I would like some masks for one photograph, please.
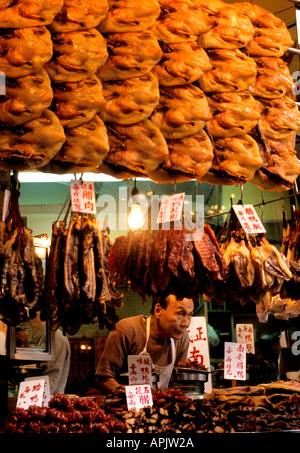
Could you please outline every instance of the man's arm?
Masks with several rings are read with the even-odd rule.
[[[108,395],[112,392],[119,387],[121,387],[119,383],[113,378],[103,377],[96,374],[95,379],[95,388],[99,390],[101,394]]]

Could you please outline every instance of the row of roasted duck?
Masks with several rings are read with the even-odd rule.
[[[286,25],[271,13],[249,2],[228,4],[220,0],[147,0],[141,5],[135,0],[109,0],[76,2],[59,0],[31,5],[24,0],[20,0],[0,10],[0,69],[6,76],[6,95],[1,97],[0,114],[2,129],[0,144],[0,168],[21,170],[32,169],[56,173],[80,173],[88,171],[106,173],[121,179],[138,176],[147,177],[159,183],[193,179],[214,184],[242,184],[249,181],[265,190],[289,190],[300,173],[300,167],[295,150],[295,135],[300,125],[300,115],[292,94],[294,83],[283,55],[293,43]]]

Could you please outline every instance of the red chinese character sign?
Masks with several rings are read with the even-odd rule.
[[[237,324],[236,327],[236,332],[237,342],[246,344],[246,352],[254,354],[255,352],[254,341],[253,324]]]
[[[253,206],[254,205],[234,205],[232,206],[238,218],[241,225],[247,234],[262,233],[266,233],[266,231]]]
[[[50,400],[50,389],[49,376],[37,376],[33,377],[25,378],[25,382],[35,380],[43,380],[44,382],[44,386],[43,397],[42,406],[47,407]]]
[[[96,207],[94,187],[94,182],[86,182],[75,180],[71,180],[70,184],[71,194],[72,210],[75,212],[80,212],[85,213],[96,214]]]
[[[138,411],[142,408],[147,407],[151,407],[153,404],[152,393],[150,385],[133,385],[131,386],[125,386],[126,397],[128,410]]]
[[[157,223],[162,223],[179,221],[181,219],[183,203],[184,199],[185,193],[180,193],[178,194],[174,194],[170,196],[163,196],[160,204],[160,208],[158,216]]]
[[[225,351],[224,358],[224,379],[235,380],[246,380],[246,345],[241,343],[225,342],[224,353]]]
[[[134,355],[128,355],[128,367],[129,381],[129,385],[138,385],[136,384],[152,385],[152,362],[149,354],[145,353],[146,354]]]
[[[21,382],[19,388],[18,398],[17,403],[17,407],[21,408],[26,409],[30,406],[34,405],[35,406],[43,406],[43,398],[45,381],[42,379],[36,379],[38,380],[25,381]]]
[[[191,324],[187,330],[189,334],[190,342],[188,353],[188,357],[191,361],[195,361],[202,365],[204,365],[208,372],[210,369],[210,363],[209,346],[207,330],[206,318],[203,316],[196,317],[192,317]],[[211,375],[209,375],[208,382],[205,383],[205,392],[210,393],[212,388],[211,379]]]

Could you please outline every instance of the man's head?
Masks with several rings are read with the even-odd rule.
[[[169,338],[180,339],[184,331],[189,327],[194,308],[194,304],[192,299],[184,298],[181,300],[177,299],[175,295],[171,294],[162,301],[154,305],[151,311],[157,322],[158,334],[163,338]]]

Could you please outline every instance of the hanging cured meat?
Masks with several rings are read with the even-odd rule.
[[[137,123],[146,119],[150,116],[157,105],[159,101],[159,87],[157,78],[154,74],[150,73],[140,77],[135,77],[119,81],[112,81],[102,82],[103,90],[103,95],[105,99],[105,105],[100,115],[104,122],[113,122],[126,125]]]
[[[87,30],[70,32],[66,33],[58,33],[52,36],[53,44],[53,57],[45,66],[46,69],[52,81],[57,83],[64,82],[74,82],[82,80],[95,74],[101,65],[105,63],[108,56],[106,44],[102,35],[95,28]]]
[[[185,42],[169,43],[171,44],[161,43],[162,57],[158,64],[154,67],[153,71],[157,76],[161,86],[185,85],[194,82],[213,67],[207,54],[201,46],[197,42],[191,41],[183,41]]]
[[[97,74],[101,81],[118,80],[122,80],[134,77],[139,77],[143,75],[148,74],[159,61],[162,55],[162,51],[156,38],[150,29],[144,31],[116,33],[108,33],[105,37],[108,53],[108,58],[105,64],[100,67]]]
[[[0,5],[0,28],[22,28],[38,26],[45,26],[51,24],[54,18],[59,12],[63,5],[63,0],[40,0],[37,2],[33,2],[30,0],[3,0]]]
[[[95,115],[91,121],[82,124],[76,127],[70,128],[65,128],[66,139],[63,145],[57,154],[44,166],[40,168],[40,171],[60,174],[67,173],[80,173],[95,170],[103,161],[108,152],[109,148],[107,130],[99,116]]]
[[[179,230],[173,227],[168,230],[146,231],[142,230],[130,231],[127,235],[118,237],[115,241],[109,257],[109,270],[117,286],[124,284],[140,295],[144,302],[146,295],[150,295],[158,301],[169,293],[173,293],[180,298],[187,297],[197,301],[202,292],[209,291],[214,282],[223,280],[223,274],[226,266],[216,238],[210,226],[206,224],[198,237],[183,227]]]
[[[246,48],[248,55],[255,56],[265,56],[282,57],[289,47],[293,45],[293,41],[287,28],[283,21],[270,12],[259,6],[248,2],[240,2],[233,5],[248,16],[254,28],[254,37],[247,43]]]
[[[44,308],[47,312],[50,320],[52,330],[56,330],[60,325],[68,334],[73,335],[78,331],[82,324],[86,324],[98,322],[100,329],[107,328],[112,329],[119,318],[116,312],[122,305],[122,295],[118,293],[112,284],[108,269],[108,258],[112,244],[107,230],[101,230],[97,227],[96,219],[73,212],[68,225],[66,219],[53,223],[50,253],[46,271],[45,290],[45,298],[46,304]]]
[[[63,127],[71,128],[79,126],[92,120],[94,116],[104,108],[105,104],[105,100],[103,96],[101,81],[94,75],[89,78],[76,82],[68,82],[57,84],[52,84],[54,97],[52,109],[58,117]]]
[[[107,0],[63,0],[63,6],[49,26],[51,33],[65,33],[80,30],[84,30],[97,27],[99,24],[105,17],[108,11],[108,4]]]
[[[244,53],[239,49],[232,50],[224,49],[211,49],[206,51],[212,66],[211,70],[208,71],[199,78],[199,85],[205,93],[216,92],[229,92],[244,91],[248,89],[250,84],[256,79],[257,71],[255,61]]]
[[[62,146],[66,139],[64,130],[57,117],[51,110],[46,109],[40,117],[25,123],[21,126],[2,128],[0,139],[0,169],[7,170],[13,169],[18,170],[33,170],[45,165],[55,156]]]
[[[9,211],[6,220],[0,222],[0,283],[1,287],[0,304],[0,319],[8,325],[16,326],[21,323],[29,319],[29,311],[39,309],[41,303],[44,287],[44,281],[42,265],[40,258],[36,255],[30,230],[24,227],[21,220],[19,205],[19,197],[20,193],[17,189],[13,189],[11,193]]]
[[[96,115],[102,119],[111,143],[106,155],[101,152],[97,162],[95,153],[86,157],[86,165],[78,164],[78,145],[72,161],[72,152],[68,153],[67,164],[69,169],[100,172],[122,179],[137,176],[151,178],[156,182],[197,180],[217,184],[243,184],[248,181],[267,191],[279,191],[291,188],[300,173],[294,143],[284,141],[299,128],[299,111],[292,94],[293,81],[288,67],[283,58],[284,54],[293,43],[286,25],[272,13],[248,2],[229,4],[220,0],[146,0],[139,3],[135,0],[56,0],[50,3],[42,0],[35,4],[27,0],[7,1],[0,4],[0,70],[7,78],[7,92],[0,107],[0,121],[10,127],[44,117],[48,109],[56,114],[68,137],[77,135],[75,128],[90,124]],[[145,120],[155,125],[154,142],[159,131],[165,139],[164,150],[160,156],[149,156],[148,140],[131,140],[129,154],[127,143],[116,151],[111,132],[119,125],[138,128]],[[10,168],[18,170],[42,167],[30,159],[27,165],[25,161],[31,153],[25,152],[22,166],[10,159]],[[64,152],[57,146],[56,153],[61,152],[47,171],[60,173],[61,169],[56,164]],[[257,168],[257,148],[250,139],[257,141],[262,166]],[[40,84],[42,70],[48,71],[51,88],[44,77]],[[140,166],[141,154],[146,156],[144,169]],[[182,146],[183,139],[189,142],[185,153]],[[86,153],[89,147],[82,144],[79,148]],[[154,131],[148,122],[145,132]],[[242,148],[247,151],[243,160],[240,153]],[[36,137],[35,142],[40,143],[44,140]],[[290,158],[291,170],[287,169]],[[220,161],[221,154],[225,161]]]
[[[99,29],[101,33],[135,32],[148,29],[154,24],[160,13],[160,6],[157,0],[145,0],[141,3],[134,0],[108,0],[109,10],[107,16],[100,22]]]
[[[53,92],[49,76],[45,70],[41,69],[39,73],[32,74],[14,79],[6,79],[6,93],[0,104],[0,121],[3,125],[10,126],[15,126],[20,125],[40,117],[44,111],[50,107],[53,97]]]
[[[51,59],[53,52],[53,45],[50,32],[47,27],[43,26],[37,27],[28,27],[20,29],[6,28],[0,29],[0,70],[9,78],[14,78],[21,77],[40,72],[46,63]]]
[[[232,210],[231,215],[223,227],[224,234],[221,240],[221,248],[227,268],[226,268],[223,281],[218,280],[214,285],[211,292],[208,296],[213,298],[217,303],[226,301],[229,303],[236,303],[243,306],[252,300],[256,305],[256,311],[260,322],[266,322],[268,313],[266,307],[273,296],[279,295],[283,285],[290,281],[292,277],[292,273],[289,259],[273,245],[269,243],[264,234],[246,234]]]
[[[159,103],[152,115],[151,120],[161,131],[165,138],[170,139],[181,139],[199,132],[205,126],[205,122],[211,118],[211,114],[206,97],[201,89],[192,84],[167,87],[161,87],[160,92],[160,98]]]

